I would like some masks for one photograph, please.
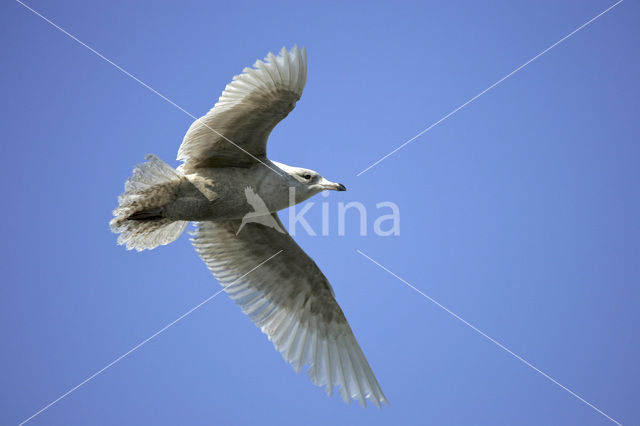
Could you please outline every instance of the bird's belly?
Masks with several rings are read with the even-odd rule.
[[[288,207],[288,186],[274,173],[267,169],[262,164],[257,167],[245,168],[222,168],[200,169],[197,175],[186,176],[199,191],[202,196],[197,200],[179,200],[184,206],[184,212],[189,214],[190,218],[185,218],[181,220],[223,220],[240,219],[249,213],[260,212],[275,212]]]

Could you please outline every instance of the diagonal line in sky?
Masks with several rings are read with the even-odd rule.
[[[358,173],[356,176],[360,176],[412,142],[442,122],[498,85],[546,53],[572,36],[623,2],[625,0],[620,0],[609,7],[561,39],[545,49],[532,58],[527,61],[508,74],[503,77],[484,90],[450,112],[443,117],[426,128],[411,138]]]
[[[623,425],[587,401],[573,391],[566,387],[550,376],[536,367],[526,360],[506,347],[502,344],[474,326],[455,313],[450,310],[390,270],[358,249],[355,251],[364,257],[397,279],[419,294],[445,311],[461,322],[475,331],[529,367],[579,400],[617,425],[621,426]]]
[[[20,0],[15,1],[24,7],[57,29],[105,61],[110,64],[123,73],[170,104],[178,109],[196,121],[200,119],[182,107],[123,68],[67,31],[56,24],[49,19]],[[205,123],[203,119],[199,122],[214,133],[233,145],[237,148],[275,173],[281,176],[283,175],[272,167],[249,152],[216,130]]]
[[[26,419],[21,422],[18,426],[22,426],[55,404],[69,395],[73,392],[99,375],[106,370],[114,365],[121,360],[141,347],[148,342],[174,325],[189,315],[214,298],[224,291],[224,289],[222,289],[207,298],[155,333],[135,346],[95,373],[38,411]],[[234,284],[269,261],[281,253],[284,250],[281,250],[276,253],[256,266],[246,273],[232,282],[230,285]]]

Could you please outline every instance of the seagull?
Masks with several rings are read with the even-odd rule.
[[[306,50],[295,46],[289,50],[283,48],[277,56],[271,53],[235,77],[225,88],[217,103],[207,114],[193,122],[182,141],[177,158],[183,162],[176,170],[155,156],[148,155],[145,162],[135,167],[115,210],[110,225],[112,232],[119,234],[118,243],[139,251],[168,244],[180,237],[189,222],[196,222],[192,242],[198,254],[226,292],[273,343],[275,347],[298,373],[307,365],[307,374],[313,383],[324,388],[330,397],[336,387],[347,404],[354,398],[364,407],[368,401],[376,405],[389,404],[335,297],[332,287],[317,265],[285,230],[276,212],[308,199],[325,190],[346,191],[345,185],[329,181],[313,170],[285,165],[268,159],[266,155],[267,140],[273,128],[293,110],[302,93],[307,77]],[[253,220],[256,213],[271,215],[269,220]]]

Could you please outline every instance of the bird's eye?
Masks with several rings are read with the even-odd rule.
[[[305,180],[309,180],[311,179],[311,175],[310,174],[307,174],[303,175],[303,177]]]

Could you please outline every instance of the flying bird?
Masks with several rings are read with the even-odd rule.
[[[118,243],[139,251],[170,243],[180,237],[189,221],[197,222],[192,242],[197,252],[227,293],[268,337],[297,372],[308,365],[307,376],[330,395],[337,386],[344,402],[356,399],[365,407],[367,399],[378,406],[387,401],[335,297],[331,285],[316,264],[296,243],[286,231],[276,212],[301,202],[325,190],[346,191],[342,184],[329,181],[313,170],[285,165],[268,159],[266,155],[267,140],[274,127],[291,112],[300,98],[306,81],[307,71],[306,51],[295,46],[289,50],[283,48],[277,56],[269,52],[266,58],[245,69],[228,84],[214,107],[190,126],[179,149],[177,159],[183,162],[176,170],[151,154],[146,162],[135,167],[133,174],[127,181],[110,225],[113,232],[119,234]],[[256,212],[271,215],[270,221],[250,219]]]

